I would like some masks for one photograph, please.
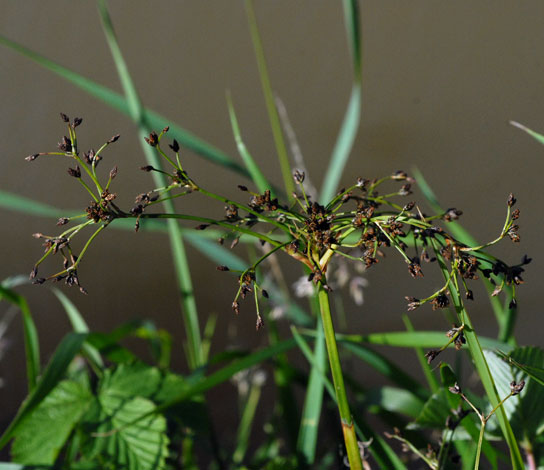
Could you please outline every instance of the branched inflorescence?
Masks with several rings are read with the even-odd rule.
[[[448,308],[454,291],[458,294],[462,284],[466,299],[474,299],[468,282],[483,276],[496,286],[493,295],[498,295],[506,284],[512,286],[514,294],[509,301],[511,309],[516,307],[515,287],[523,282],[521,275],[530,260],[525,255],[519,264],[509,265],[484,251],[506,237],[517,243],[520,239],[516,222],[520,214],[518,209],[512,210],[516,201],[513,195],[508,196],[506,220],[496,240],[477,246],[468,246],[437,224],[457,220],[462,212],[452,207],[440,214],[426,216],[415,202],[399,203],[398,199],[411,195],[415,180],[401,170],[379,179],[358,178],[352,186],[343,189],[324,206],[312,200],[304,188],[305,173],[297,170],[293,176],[298,189],[292,196],[292,203],[281,204],[271,188],[259,194],[242,185],[237,187],[250,195],[247,204],[237,202],[211,192],[196,183],[182,167],[179,155],[180,147],[175,139],[169,146],[174,156],[169,156],[160,145],[168,127],[159,134],[153,132],[144,140],[164,158],[168,171],[148,165],[141,167],[142,171],[162,173],[169,180],[165,186],[137,195],[134,207],[124,212],[115,203],[116,194],[110,191],[110,184],[117,174],[117,166],[109,172],[106,183],[102,184],[96,170],[104,149],[119,139],[118,135],[111,138],[97,151],[91,150],[81,155],[78,148],[76,130],[83,120],[76,118],[71,122],[63,113],[62,118],[68,125],[69,136],[64,136],[59,145],[59,151],[35,154],[26,158],[31,162],[44,155],[59,155],[75,160],[75,168],[69,168],[68,173],[77,180],[91,196],[91,201],[83,214],[59,219],[58,226],[84,220],[56,236],[37,234],[33,236],[44,240],[45,253],[32,270],[31,277],[35,283],[64,280],[67,284],[80,286],[77,269],[88,247],[101,230],[119,218],[134,218],[136,231],[144,219],[174,218],[198,222],[196,229],[202,230],[214,226],[235,237],[230,247],[235,246],[241,236],[258,238],[267,248],[265,254],[238,276],[239,287],[231,307],[238,314],[241,300],[254,293],[257,310],[257,329],[263,325],[258,298],[268,296],[257,280],[257,267],[271,254],[281,251],[305,265],[309,271],[309,280],[330,290],[326,278],[327,268],[334,257],[341,256],[363,263],[367,269],[377,264],[387,248],[394,248],[406,262],[409,274],[414,278],[424,277],[423,264],[437,263],[445,276],[444,286],[426,298],[407,297],[409,312],[429,302],[434,310]],[[223,219],[212,219],[185,214],[149,212],[153,205],[195,192],[199,192],[226,205]],[[442,349],[430,351],[427,356],[430,361],[452,343],[459,349],[464,343],[464,325],[458,306],[464,300],[458,295],[456,316],[451,317],[454,326],[447,333],[449,341]],[[38,267],[48,256],[60,253],[63,259],[63,270],[44,278],[38,276]],[[77,256],[72,249],[72,239],[86,226],[94,226],[95,230]],[[387,183],[400,184],[390,192],[379,193]],[[225,266],[218,266],[220,271],[234,271]]]

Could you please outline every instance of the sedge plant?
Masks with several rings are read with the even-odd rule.
[[[297,346],[311,365],[299,430],[287,424],[294,450],[292,457],[278,455],[278,439],[272,437],[260,447],[250,468],[312,468],[316,465],[317,429],[325,391],[336,406],[344,442],[344,464],[352,468],[390,468],[405,470],[410,465],[364,419],[362,407],[379,410],[389,424],[394,413],[410,417],[411,425],[387,434],[432,469],[451,468],[458,455],[463,469],[478,469],[483,455],[494,470],[503,462],[511,469],[536,468],[541,450],[543,353],[539,348],[517,348],[513,334],[517,310],[517,292],[528,257],[513,265],[496,258],[488,250],[505,238],[519,243],[517,202],[512,194],[506,198],[506,218],[498,236],[487,244],[478,243],[456,222],[462,212],[454,208],[443,210],[420,174],[414,179],[402,170],[380,178],[356,178],[350,186],[336,191],[359,125],[362,83],[362,47],[358,1],[342,1],[353,69],[351,96],[320,194],[312,191],[300,163],[290,168],[281,110],[274,97],[252,1],[244,1],[285,191],[271,186],[244,144],[230,95],[226,98],[234,137],[244,165],[180,127],[143,106],[121,52],[104,0],[98,2],[100,15],[124,92],[123,96],[1,36],[0,43],[19,52],[130,117],[138,127],[147,162],[140,168],[154,176],[154,188],[137,191],[133,207],[119,207],[115,190],[116,165],[103,170],[109,147],[120,138],[116,134],[96,150],[80,150],[77,135],[83,119],[60,115],[68,130],[55,151],[29,155],[28,161],[63,158],[72,161],[68,173],[89,197],[89,204],[73,216],[40,205],[42,212],[58,217],[58,233],[35,233],[45,250],[32,269],[31,278],[37,285],[61,281],[86,293],[80,275],[94,240],[111,227],[168,231],[180,287],[187,338],[186,353],[191,373],[184,378],[168,371],[169,339],[149,325],[131,324],[104,336],[92,335],[74,305],[60,291],[55,291],[76,330],[62,341],[46,369],[41,370],[37,334],[27,303],[6,284],[0,285],[0,297],[18,306],[23,312],[29,391],[29,396],[0,440],[0,449],[13,439],[12,454],[17,462],[71,468],[120,468],[195,468],[195,429],[174,414],[185,405],[201,411],[199,421],[209,422],[202,393],[265,361],[274,358],[274,375],[284,415],[297,416],[291,389],[294,373],[285,352]],[[424,298],[406,297],[408,313],[427,305],[444,313],[448,326],[444,332],[417,332],[405,316],[408,331],[361,335],[339,334],[337,295],[331,304],[334,266],[339,260],[374,270],[388,250],[403,258],[409,275],[418,280],[435,265],[444,277],[442,285]],[[268,332],[269,346],[245,355],[206,375],[201,370],[208,365],[213,318],[201,332],[183,240],[216,258],[218,270],[235,276],[232,311],[254,311],[256,330]],[[181,152],[186,148],[228,170],[252,179],[252,185],[239,185],[241,198],[227,198],[194,180]],[[215,468],[246,468],[249,439],[263,381],[250,384],[232,456],[227,458],[211,429],[208,435]],[[376,368],[400,388],[385,389],[394,399],[376,399],[345,370],[342,354],[347,352]],[[310,306],[315,319],[290,301],[277,261],[280,254],[300,264],[313,290]],[[468,312],[474,296],[471,284],[483,279],[500,329],[498,341],[477,335]],[[448,348],[467,352],[485,392],[484,399],[458,385],[463,379],[445,363],[439,364],[440,380],[432,370]],[[411,346],[419,356],[427,387],[367,345]],[[212,218],[176,211],[172,201],[199,193],[225,208],[224,217]],[[128,333],[151,341],[160,370],[134,362],[134,356],[117,342]],[[292,338],[283,339],[267,306],[269,300],[293,311]],[[36,203],[1,192],[1,205],[35,214]],[[223,244],[234,247],[239,241],[254,249],[249,263],[231,254]],[[429,216],[411,197],[416,181],[434,212]],[[69,365],[81,353],[89,366],[86,371]],[[45,420],[58,425],[56,433],[39,434]],[[50,258],[60,258],[60,266],[49,273],[43,263]],[[501,436],[508,449],[508,457],[491,442]],[[442,432],[438,439],[420,433],[427,426]],[[400,403],[409,394],[412,406],[403,410]],[[394,419],[392,426],[404,427],[406,418]],[[533,420],[517,419],[530,408]],[[276,284],[269,283],[268,270],[274,271]],[[320,468],[331,468],[331,462],[324,459]]]
[[[164,169],[145,164],[140,170],[161,173],[168,181],[167,185],[137,194],[133,207],[124,210],[118,206],[112,184],[118,173],[115,165],[102,182],[98,166],[107,147],[119,140],[117,134],[95,151],[82,152],[78,147],[77,130],[82,122],[81,118],[71,119],[61,112],[61,118],[67,125],[68,135],[62,138],[57,151],[37,153],[26,158],[31,161],[63,157],[71,160],[76,164],[67,171],[90,196],[90,203],[81,214],[59,219],[57,225],[64,227],[59,235],[36,233],[33,237],[42,240],[45,252],[32,269],[31,278],[37,284],[62,281],[86,294],[79,277],[79,267],[93,241],[105,229],[120,220],[133,219],[136,231],[149,220],[170,219],[191,222],[198,231],[212,227],[228,235],[235,234],[233,247],[240,236],[253,237],[264,247],[265,252],[242,272],[225,265],[218,266],[217,270],[236,273],[238,286],[231,308],[238,315],[245,298],[254,299],[257,331],[265,326],[259,305],[268,295],[258,275],[262,263],[279,251],[302,264],[308,272],[308,279],[315,287],[337,406],[350,468],[362,468],[361,452],[347,392],[338,347],[330,300],[331,288],[327,280],[328,268],[333,259],[341,257],[363,264],[368,269],[378,263],[385,250],[394,250],[404,259],[409,276],[422,279],[425,264],[436,264],[445,276],[443,286],[425,298],[407,297],[409,312],[428,303],[434,309],[447,309],[451,302],[455,307],[454,312],[446,311],[446,317],[453,326],[447,333],[448,340],[440,348],[429,350],[425,356],[429,364],[451,344],[459,351],[467,343],[477,370],[480,375],[493,410],[482,422],[477,458],[478,463],[485,424],[492,414],[496,413],[511,450],[512,463],[516,463],[521,457],[504,412],[488,366],[465,306],[466,300],[474,300],[470,282],[482,276],[496,285],[494,296],[506,287],[514,289],[509,307],[516,305],[515,287],[521,284],[524,266],[531,261],[526,256],[519,264],[509,265],[485,251],[506,237],[516,244],[520,241],[517,222],[521,211],[513,208],[517,200],[511,193],[506,202],[506,215],[502,230],[493,241],[475,246],[466,245],[447,230],[447,224],[459,218],[462,212],[454,207],[435,215],[424,215],[420,206],[409,198],[415,180],[402,170],[378,179],[357,178],[350,187],[342,189],[324,205],[312,199],[305,189],[305,173],[296,169],[292,175],[297,189],[292,195],[293,202],[280,202],[270,187],[261,193],[242,185],[237,188],[248,197],[243,203],[215,193],[196,182],[182,163],[179,144],[174,138],[166,149],[164,143],[169,129],[150,133],[144,140],[164,161]],[[224,217],[217,219],[176,212],[167,213],[154,210],[160,203],[182,197],[188,198],[197,192],[225,206]],[[41,264],[52,255],[62,258],[62,267],[56,272],[41,277]],[[74,249],[74,241],[89,227],[91,232],[79,252]]]

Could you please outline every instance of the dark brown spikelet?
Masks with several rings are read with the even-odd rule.
[[[263,326],[264,328],[264,322],[261,316],[259,315],[257,316],[256,325],[256,330],[259,331]]]
[[[114,166],[110,172],[109,175],[109,177],[112,181],[117,175],[118,171],[118,167],[116,166]]]
[[[62,151],[66,152],[70,152],[72,149],[71,143],[70,139],[66,136],[64,136],[61,142],[58,143],[58,148]]]
[[[75,117],[77,118],[74,118],[72,127],[75,128],[82,124],[83,119],[79,117]]]
[[[247,192],[248,190],[248,188],[246,186],[242,185],[238,185],[238,189],[244,192]]]
[[[514,381],[511,382],[510,385],[512,395],[518,395],[523,389],[525,385],[525,381],[523,379],[521,382],[517,383]]]
[[[194,228],[197,230],[205,230],[208,226],[209,228],[209,224],[201,224],[197,226]]]
[[[434,311],[435,310],[445,308],[449,305],[449,300],[447,296],[448,295],[441,293],[443,294],[440,294],[431,301],[432,306]]]
[[[458,218],[462,215],[462,211],[455,208],[451,208],[446,211],[446,212],[443,217],[444,220],[449,222],[455,220],[460,219]]]
[[[34,154],[30,155],[26,157],[25,156],[25,160],[30,162],[35,160],[40,154]]]
[[[429,365],[440,353],[440,351],[438,350],[429,350],[425,355],[426,358]]]
[[[149,137],[144,137],[144,139],[150,146],[155,147],[158,143],[158,137],[157,133],[153,131],[149,135]]]
[[[77,164],[75,169],[69,167],[67,171],[70,176],[77,178],[81,178],[81,171],[78,165],[77,167]]]
[[[60,114],[61,118],[64,121],[62,122],[68,123],[70,119],[67,115],[61,112]]]
[[[305,178],[305,174],[304,172],[299,170],[295,170],[293,176],[295,183],[299,184],[303,183],[303,182]]]
[[[120,134],[115,134],[117,135],[112,136],[108,141],[109,144],[114,143],[120,138]]]
[[[401,180],[406,180],[408,176],[406,172],[401,170],[396,170],[391,177],[394,180],[400,181]]]
[[[516,199],[512,193],[510,193],[507,200],[507,204],[510,208],[511,207],[515,204],[517,200]]]
[[[168,146],[176,153],[178,153],[180,148],[179,144],[176,139],[173,139],[173,143]]]
[[[150,172],[155,170],[153,166],[149,165],[144,166],[140,167],[140,170],[147,172]]]
[[[515,243],[519,243],[520,241],[520,237],[518,233],[519,227],[518,225],[512,225],[508,231],[507,233],[510,239]]]
[[[456,383],[455,382],[454,386],[448,388],[449,391],[454,394],[458,394],[462,393],[461,387]]]
[[[233,310],[235,314],[239,314],[239,303],[236,301],[235,300],[232,304],[232,310]]]
[[[219,265],[221,266],[217,266],[216,269],[219,271],[224,271],[222,272],[230,271],[230,270],[227,266],[223,265]]]
[[[59,226],[61,226],[67,224],[69,222],[69,218],[63,217],[61,218],[59,218],[56,225]]]
[[[413,278],[422,277],[423,277],[423,273],[420,265],[418,260],[414,257],[409,264],[408,269],[410,274]]]
[[[416,309],[421,305],[420,300],[414,297],[410,296],[406,296],[405,298],[408,302],[407,309],[408,311],[412,311]]]

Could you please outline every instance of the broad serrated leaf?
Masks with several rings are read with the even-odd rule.
[[[168,438],[166,434],[166,420],[163,415],[153,413],[155,406],[151,401],[143,397],[125,398],[106,393],[103,389],[99,396],[99,401],[103,411],[107,416],[105,423],[100,427],[96,437],[96,448],[101,450],[113,464],[115,468],[125,468],[129,470],[161,470],[166,468],[165,460],[168,453]],[[139,419],[142,415],[148,414],[145,418]]]
[[[101,395],[108,395],[121,398],[128,398],[138,396],[149,398],[158,393],[161,387],[162,378],[161,373],[157,368],[149,366],[140,362],[129,364],[121,364],[113,371],[107,371],[101,384]]]
[[[369,391],[367,395],[367,406],[377,405],[381,409],[415,418],[420,414],[424,405],[423,401],[410,391],[400,388],[387,386],[383,386]]]
[[[506,361],[497,352],[486,351],[486,357],[497,387],[498,392],[501,397],[507,396],[510,392],[510,384],[513,380],[517,383],[526,380],[525,386],[520,394],[510,397],[503,405],[514,432],[520,441],[524,441],[524,446],[533,442],[539,430],[544,424],[544,387],[534,380],[518,367]],[[541,348],[533,347],[523,347],[514,349],[510,356],[513,360],[528,367],[542,368],[544,364],[544,352]]]
[[[410,429],[427,428],[444,428],[447,418],[451,414],[447,394],[449,393],[446,389],[441,389],[436,393],[434,393],[424,405],[421,411],[414,422],[408,426]]]
[[[20,463],[49,465],[53,464],[72,430],[92,401],[91,391],[83,383],[66,380],[58,384],[32,413],[28,415],[17,429],[14,442],[11,451],[13,460]]]
[[[533,350],[532,354],[541,354],[542,349],[533,348],[518,348],[509,355],[502,353],[504,352],[497,351],[498,354],[505,360],[525,373],[541,385],[544,386],[544,368],[528,364],[520,361],[524,361],[527,360],[525,349]]]

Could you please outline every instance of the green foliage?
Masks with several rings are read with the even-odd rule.
[[[329,468],[341,458],[353,469],[363,469],[362,455],[379,468],[407,469],[407,464],[392,445],[366,421],[370,412],[395,432],[386,437],[399,441],[431,469],[450,469],[453,449],[463,458],[462,467],[478,469],[481,452],[493,470],[501,459],[520,470],[524,467],[523,458],[544,458],[544,351],[535,347],[516,347],[514,328],[517,315],[516,288],[528,258],[511,267],[486,251],[504,238],[519,242],[515,198],[510,195],[503,229],[495,240],[481,245],[456,221],[461,211],[442,208],[420,172],[416,179],[435,215],[425,216],[415,202],[400,204],[397,197],[410,195],[414,180],[401,170],[370,182],[361,178],[335,195],[359,126],[362,85],[362,44],[358,2],[343,0],[353,71],[351,98],[328,165],[319,204],[304,190],[304,173],[290,166],[252,1],[244,2],[268,114],[288,201],[283,203],[244,144],[230,95],[226,96],[229,118],[245,169],[216,148],[166,120],[144,107],[121,52],[105,0],[99,0],[99,13],[123,90],[124,97],[1,36],[0,43],[26,56],[127,115],[138,127],[144,152],[157,189],[139,195],[136,206],[126,211],[117,206],[108,188],[118,171],[102,182],[95,170],[98,154],[118,138],[109,139],[93,156],[79,152],[76,129],[82,121],[62,115],[70,137],[61,141],[60,152],[46,152],[26,157],[30,162],[42,155],[60,155],[77,161],[69,171],[93,199],[84,212],[66,211],[0,191],[0,207],[36,216],[61,217],[58,225],[77,223],[53,237],[35,234],[45,242],[46,253],[36,264],[31,276],[35,283],[63,280],[80,288],[77,268],[95,238],[108,226],[168,232],[183,307],[182,316],[186,332],[185,354],[190,371],[183,377],[170,369],[172,347],[170,335],[149,321],[130,322],[109,333],[90,332],[83,315],[64,293],[54,290],[74,329],[60,344],[42,373],[37,333],[27,301],[7,283],[0,284],[0,297],[21,309],[26,352],[29,395],[0,439],[0,449],[12,441],[11,454],[15,464],[0,464],[0,469],[13,470],[41,466],[63,469],[105,469],[158,470],[174,468],[200,468],[199,455],[205,452],[211,468],[230,469]],[[398,251],[413,278],[422,277],[422,261],[435,261],[444,277],[444,285],[424,299],[407,298],[409,312],[427,303],[444,311],[449,331],[415,331],[406,315],[406,331],[389,331],[358,335],[337,333],[331,310],[329,281],[337,259],[349,259],[372,268],[383,250]],[[268,342],[255,351],[224,351],[210,357],[216,316],[211,318],[202,332],[186,254],[184,239],[217,264],[219,270],[235,272],[239,288],[232,306],[237,314],[246,295],[254,298],[257,330],[268,324]],[[250,177],[258,192],[239,186],[249,197],[248,204],[229,199],[200,186],[181,164],[180,143],[222,167]],[[205,392],[232,380],[239,389],[240,415],[224,442],[218,441]],[[315,286],[310,313],[293,301],[275,259],[281,252],[300,262]],[[473,298],[468,284],[483,279],[499,329],[498,338],[485,338],[475,332],[464,298]],[[448,348],[467,356],[486,393],[483,397],[460,386],[459,371],[442,362],[438,371],[430,363]],[[214,219],[176,212],[171,199],[198,193],[226,206],[225,218]],[[428,383],[424,385],[411,371],[387,358],[378,348],[411,348],[418,356]],[[390,384],[371,388],[345,371],[345,358],[361,367],[372,367]],[[275,407],[263,406],[261,398],[263,366],[272,368],[278,399]],[[149,346],[155,364],[149,366],[121,342],[128,337],[143,339]],[[63,258],[63,270],[46,278],[37,277],[39,264],[53,254]],[[250,252],[249,263],[213,240],[243,242]],[[77,256],[71,249],[72,238],[89,227],[94,230]],[[272,307],[284,313],[293,326],[286,338],[271,313]],[[325,429],[323,413],[332,404],[340,415],[333,430]],[[254,437],[258,414],[263,408],[265,439],[256,447]],[[293,349],[307,360],[310,370],[295,368],[286,354]],[[180,226],[182,221],[199,222],[198,234]],[[172,156],[163,149],[167,131],[172,138]],[[304,389],[303,408],[294,399],[298,385]],[[384,194],[381,187],[400,182],[402,186]],[[251,241],[260,241],[265,254],[258,254]],[[516,124],[541,142],[541,135]],[[442,431],[439,443],[428,430]],[[508,457],[492,439],[503,441]],[[342,434],[345,448],[335,453]],[[152,212],[154,204],[161,205],[165,212]]]
[[[17,430],[11,451],[14,461],[26,464],[44,464],[53,465],[73,429],[91,404],[92,396],[88,383],[82,383],[71,380],[63,380],[43,399],[33,412],[22,421]]]

